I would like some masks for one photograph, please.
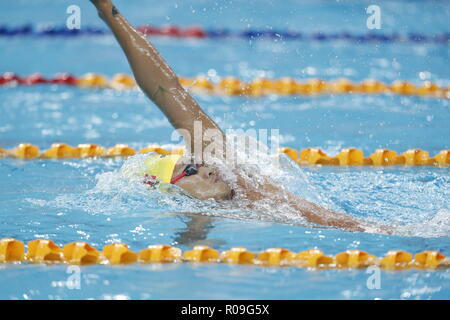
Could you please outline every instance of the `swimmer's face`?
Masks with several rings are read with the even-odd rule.
[[[190,176],[186,176],[176,182],[175,184],[183,189],[197,199],[204,200],[212,198],[218,201],[232,199],[234,192],[225,181],[222,180],[217,169],[204,165],[198,166],[198,173]],[[177,165],[174,172],[174,176],[182,172],[186,165]]]

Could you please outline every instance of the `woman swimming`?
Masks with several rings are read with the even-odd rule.
[[[331,211],[303,199],[287,190],[282,186],[273,182],[268,176],[258,176],[258,183],[252,183],[244,176],[240,175],[239,170],[235,170],[236,177],[234,189],[224,180],[217,166],[212,165],[206,161],[199,163],[186,161],[186,158],[179,155],[168,155],[164,156],[154,156],[146,160],[146,165],[148,169],[145,173],[146,177],[156,178],[165,182],[174,184],[181,188],[193,197],[203,200],[210,199],[221,201],[233,200],[243,202],[246,208],[254,209],[254,202],[263,201],[273,207],[284,208],[301,216],[309,222],[322,225],[341,228],[352,231],[366,231],[368,227],[364,223],[348,215]],[[194,99],[180,84],[176,75],[163,59],[153,45],[141,34],[135,30],[119,12],[110,0],[90,0],[96,7],[101,18],[108,25],[127,57],[137,83],[142,90],[159,108],[166,116],[175,129],[179,130],[184,139],[187,146],[187,151],[192,151],[191,146],[200,143],[203,147],[207,147],[206,141],[201,138],[208,130],[221,133],[225,142],[225,135],[216,123],[205,113]],[[196,122],[201,124],[202,130],[201,137],[196,137],[195,126]],[[150,180],[145,183],[153,184]],[[194,154],[194,159],[199,155]]]

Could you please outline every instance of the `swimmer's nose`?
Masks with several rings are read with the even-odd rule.
[[[203,166],[204,170],[203,174],[206,178],[211,179],[217,180],[218,177],[217,170],[213,168],[208,167],[204,167]]]
[[[199,172],[203,175],[203,176],[208,177],[212,171],[213,170],[209,167],[205,166],[200,166]]]

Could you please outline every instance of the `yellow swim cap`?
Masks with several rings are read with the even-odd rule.
[[[158,180],[166,183],[170,183],[176,163],[183,156],[179,154],[168,154],[166,155],[156,154],[151,156],[144,160],[144,164],[146,168],[146,170],[142,172],[143,175],[147,174],[154,177]]]

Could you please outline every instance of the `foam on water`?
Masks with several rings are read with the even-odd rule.
[[[438,211],[431,219],[421,222],[408,223],[404,225],[400,225],[396,227],[396,233],[400,235],[406,236],[433,237],[450,237],[450,211],[443,209]]]
[[[281,223],[295,225],[312,226],[295,210],[286,204],[275,203],[269,199],[250,202],[244,199],[236,182],[237,174],[253,186],[260,186],[267,182],[263,177],[306,200],[310,201],[332,210],[355,216],[363,222],[368,233],[384,233],[378,226],[389,226],[393,234],[405,236],[436,237],[446,237],[450,235],[450,222],[446,192],[442,192],[442,188],[447,183],[448,177],[427,172],[413,177],[376,170],[346,171],[334,171],[324,176],[317,177],[317,170],[313,168],[306,169],[299,166],[284,154],[276,156],[267,152],[263,148],[255,150],[252,158],[243,152],[236,152],[236,162],[230,164],[216,159],[211,160],[220,170],[222,178],[236,190],[237,194],[234,200],[221,202],[212,200],[202,201],[190,197],[181,189],[171,184],[171,192],[163,192],[153,189],[142,183],[142,177],[133,173],[145,170],[144,161],[148,155],[137,155],[126,159],[121,167],[115,170],[97,174],[95,187],[82,194],[66,194],[58,196],[47,205],[59,207],[75,207],[92,214],[102,214],[141,215],[145,216],[158,214],[177,213],[194,213],[203,215]],[[427,193],[414,201],[406,196],[412,191],[416,199],[423,183],[427,183]],[[405,207],[401,200],[408,202],[409,208]],[[392,187],[397,190],[396,195],[391,192]],[[403,188],[398,187],[403,184]]]
[[[450,216],[447,185],[450,179],[448,170],[440,168],[378,168],[300,167],[283,153],[278,156],[257,154],[257,161],[247,161],[231,168],[224,163],[216,163],[220,168],[224,180],[237,189],[236,174],[240,174],[249,183],[258,186],[264,183],[261,177],[269,176],[272,181],[302,198],[334,211],[346,213],[359,219],[365,223],[368,232],[378,233],[380,225],[389,226],[393,234],[402,236],[435,237],[450,237]],[[306,226],[313,226],[305,221],[298,213],[287,205],[276,203],[266,199],[252,202],[250,210],[247,202],[238,191],[235,201],[216,202],[212,200],[202,201],[186,196],[182,190],[176,186],[171,186],[171,192],[163,192],[153,189],[142,183],[142,177],[130,175],[129,172],[142,172],[145,155],[136,155],[127,159],[100,165],[87,159],[77,163],[68,161],[63,166],[79,172],[93,182],[93,186],[86,189],[68,193],[57,192],[54,198],[41,199],[27,196],[26,201],[36,207],[72,210],[80,210],[89,215],[113,215],[127,217],[154,217],[171,215],[175,213],[191,213],[200,215]],[[47,170],[36,163],[33,172]]]
[[[450,220],[449,185],[450,177],[447,168],[373,168],[364,167],[360,168],[308,168],[306,174],[318,193],[322,195],[318,203],[327,205],[336,211],[351,213],[373,224],[387,225],[391,228],[393,234],[404,236],[435,237],[448,237],[450,233]]]

